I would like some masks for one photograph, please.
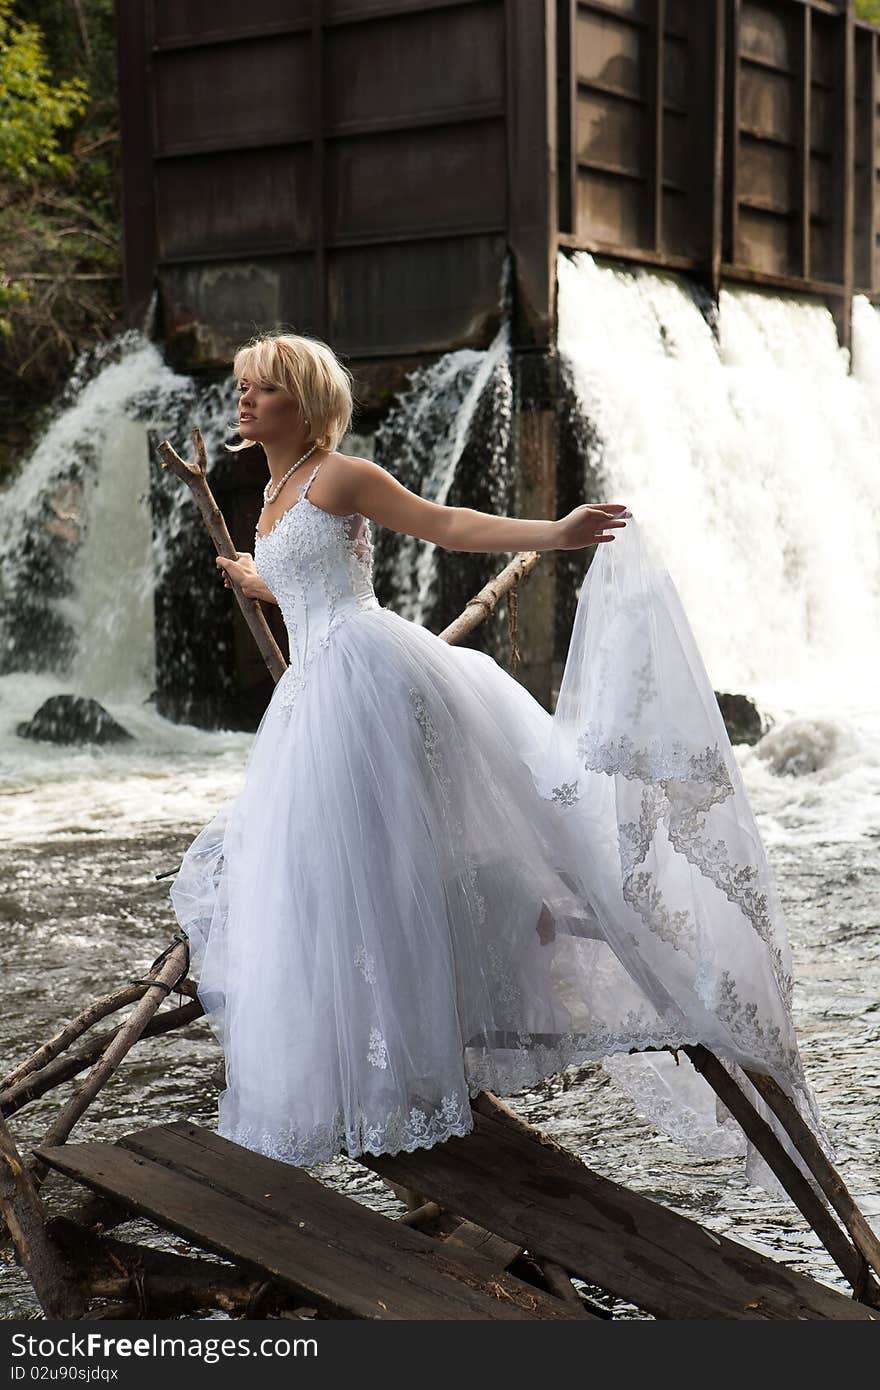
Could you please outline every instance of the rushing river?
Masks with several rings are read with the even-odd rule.
[[[596,442],[589,466],[654,529],[694,625],[715,686],[752,693],[774,724],[757,747],[736,750],[777,878],[791,936],[796,980],[794,1007],[803,1055],[843,1176],[880,1229],[880,869],[880,719],[875,705],[880,589],[877,554],[880,433],[880,324],[871,306],[859,303],[852,375],[837,349],[827,314],[811,306],[744,293],[722,295],[720,326],[708,323],[685,288],[669,277],[602,269],[586,257],[560,264],[560,348]],[[150,546],[142,513],[123,549],[133,557],[126,603],[119,558],[81,556],[60,611],[79,653],[77,689],[101,697],[137,741],[112,750],[64,750],[19,739],[14,731],[46,697],[73,685],[48,672],[13,671],[0,678],[0,942],[4,967],[0,1065],[5,1071],[91,998],[143,974],[174,929],[166,878],[196,830],[239,785],[251,737],[203,731],[162,721],[148,704],[150,650],[141,624],[130,622]],[[701,1160],[649,1128],[596,1065],[564,1075],[512,1100],[515,1108],[581,1155],[592,1167],[792,1266],[844,1288],[832,1262],[791,1206],[744,1182],[741,1160]],[[137,1127],[179,1119],[215,1123],[219,1049],[205,1022],[138,1046],[73,1135],[113,1139]],[[401,1209],[379,1178],[342,1158],[317,1171],[348,1195],[391,1214]],[[122,412],[145,417],[138,375],[185,399],[186,384],[169,377],[151,348],[114,385]],[[21,1271],[8,1259],[0,1268],[0,1317],[37,1316],[39,1308]],[[11,1122],[22,1148],[38,1141],[58,1108],[58,1092],[29,1107]],[[185,1245],[135,1222],[121,1232],[176,1249]],[[59,1207],[75,1196],[74,1186],[53,1175],[46,1192]],[[20,484],[5,500],[11,515],[33,495]],[[116,574],[119,622],[109,621],[113,591],[108,568]],[[638,1313],[602,1296],[619,1317]]]

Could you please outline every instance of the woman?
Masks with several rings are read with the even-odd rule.
[[[189,934],[201,1000],[225,1051],[227,1086],[220,1100],[220,1134],[294,1165],[430,1145],[473,1128],[469,1098],[482,1089],[508,1094],[573,1064],[605,1057],[615,1079],[668,1131],[712,1153],[745,1151],[694,1070],[666,1051],[630,1057],[631,1050],[704,1042],[733,1068],[751,1067],[774,1074],[815,1122],[791,1024],[789,951],[767,863],[715,701],[671,580],[648,553],[623,504],[582,505],[560,520],[523,520],[439,505],[415,496],[375,463],[337,452],[352,415],[350,377],[326,344],[293,335],[258,338],[235,354],[241,448],[262,443],[270,471],[253,554],[216,563],[252,597],[281,605],[292,659],[260,724],[241,793],[203,830],[187,853],[171,894],[180,923]],[[552,717],[487,655],[453,646],[378,604],[371,582],[371,521],[451,549],[500,552],[600,547],[581,596],[556,713]]]

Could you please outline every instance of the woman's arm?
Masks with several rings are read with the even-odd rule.
[[[277,603],[275,596],[256,571],[254,559],[248,552],[237,552],[238,558],[234,561],[222,556],[217,556],[216,563],[223,573],[225,587],[231,587],[230,576],[237,581],[244,595],[249,598],[273,604]]]
[[[403,486],[379,465],[365,459],[350,459],[344,488],[353,510],[390,529],[430,541],[448,550],[485,552],[540,551],[578,548],[614,539],[613,534],[604,534],[624,526],[628,512],[623,504],[582,505],[558,521],[521,519],[485,513],[468,508],[449,507],[427,501]]]

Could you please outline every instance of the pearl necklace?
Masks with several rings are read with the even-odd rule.
[[[305,462],[314,452],[317,447],[317,441],[310,448],[282,477],[273,488],[271,482],[266,484],[263,495],[265,506],[271,505],[277,498],[283,486],[301,464]]]

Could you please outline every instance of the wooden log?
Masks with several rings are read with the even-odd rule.
[[[880,1238],[875,1234],[849,1192],[842,1178],[820,1146],[815,1136],[803,1119],[793,1102],[773,1077],[747,1070],[749,1080],[783,1126],[827,1198],[845,1225],[856,1248],[876,1273],[880,1274]]]
[[[214,498],[207,481],[207,456],[203,437],[197,428],[191,433],[197,463],[189,464],[180,457],[167,440],[159,444],[158,451],[162,465],[187,484],[192,493],[218,554],[233,560],[238,556],[221,511]],[[230,576],[230,583],[241,610],[273,679],[277,683],[287,668],[287,664],[270,630],[264,614],[258,602],[245,596],[239,584]]]
[[[682,1048],[742,1128],[747,1137],[770,1168],[853,1288],[855,1297],[873,1307],[880,1307],[880,1288],[873,1279],[864,1256],[855,1248],[797,1165],[790,1157],[773,1131],[719,1060],[701,1044]]]
[[[461,614],[439,634],[441,639],[453,645],[462,640],[480,625],[495,609],[501,599],[535,568],[541,557],[540,552],[520,552],[495,578],[491,580],[474,596],[469,600]]]
[[[443,1209],[435,1201],[428,1201],[419,1206],[407,1211],[396,1218],[399,1224],[415,1228],[419,1228],[434,1221],[441,1213]]]
[[[95,1063],[124,1025],[90,1039],[87,1045],[75,1052],[59,1056],[39,1071],[25,1075],[17,1084],[0,1093],[0,1114],[11,1116],[58,1085],[70,1080]],[[178,1027],[182,1027],[203,1016],[204,1010],[199,1000],[194,1000],[187,1004],[156,1015],[143,1030],[141,1038],[160,1036]]]
[[[444,1243],[447,1248],[466,1249],[476,1252],[500,1269],[505,1269],[522,1253],[523,1247],[502,1237],[471,1221],[463,1220],[446,1238]]]
[[[185,972],[188,959],[188,944],[181,940],[172,947],[151,984],[83,1083],[66,1104],[48,1131],[43,1141],[44,1147],[53,1147],[65,1142],[77,1121],[88,1107],[131,1048],[136,1043],[163,1000]],[[39,1185],[48,1170],[38,1159],[32,1170],[35,1182]]]
[[[572,1283],[569,1274],[559,1265],[554,1261],[548,1258],[538,1258],[537,1263],[552,1292],[566,1302],[578,1308],[580,1316],[592,1319],[596,1316],[587,1309]]]
[[[0,1117],[0,1210],[19,1259],[29,1278],[45,1315],[50,1318],[79,1318],[84,1311],[85,1303],[69,1266],[47,1233],[45,1209],[4,1120]]]
[[[62,1027],[60,1031],[0,1080],[0,1092],[5,1092],[27,1075],[42,1068],[65,1050],[96,1022],[141,997],[146,987],[141,981],[129,985],[93,1002]]]

